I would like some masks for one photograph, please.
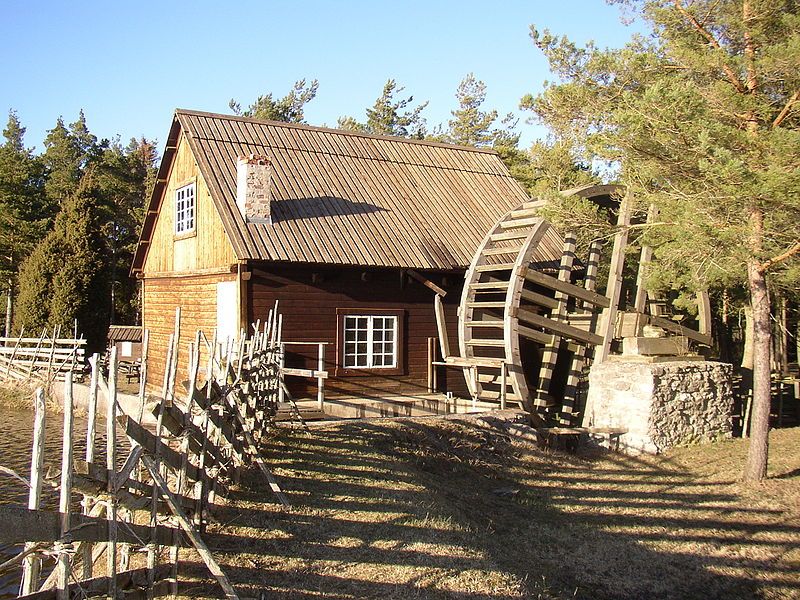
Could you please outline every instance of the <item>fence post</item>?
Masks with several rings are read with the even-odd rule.
[[[116,415],[117,399],[116,394],[117,372],[117,349],[115,344],[111,351],[109,366],[106,430],[106,449],[107,487],[109,494],[107,510],[108,532],[108,540],[106,548],[107,562],[107,574],[109,578],[108,592],[111,598],[116,598],[116,557],[117,531],[116,512],[117,512],[114,487],[116,468]]]
[[[318,390],[317,394],[318,408],[322,412],[324,409],[324,378],[322,377],[322,373],[325,369],[325,343],[319,343],[318,348]],[[279,389],[283,390],[282,384]]]
[[[41,496],[42,478],[44,452],[46,415],[44,390],[40,387],[35,390],[35,415],[31,461],[31,471],[28,510],[38,510]],[[41,563],[40,558],[33,553],[25,558],[21,595],[27,595],[37,590]],[[29,542],[24,549],[29,550],[34,544]]]
[[[73,464],[73,408],[72,371],[66,373],[64,393],[64,423],[63,432],[60,493],[59,502],[59,509],[61,521],[60,531],[62,538],[67,534],[70,528],[70,506]],[[61,541],[56,544],[56,549],[60,550],[57,561],[58,576],[57,585],[57,599],[62,600],[69,600],[70,557],[65,551],[64,545]]]
[[[96,427],[98,382],[99,374],[99,354],[95,353],[89,359],[91,370],[89,393],[87,433],[86,442],[86,463],[93,464],[95,460],[95,449]],[[89,541],[85,541],[82,548],[83,579],[90,579],[92,575],[93,560],[92,562],[93,544]],[[90,496],[84,495],[83,502],[83,514],[88,515],[92,508],[92,504],[93,500]]]

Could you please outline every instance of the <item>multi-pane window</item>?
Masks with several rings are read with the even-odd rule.
[[[180,188],[176,191],[175,206],[175,233],[180,234],[192,232],[195,228],[195,183],[190,184]]]
[[[394,316],[346,315],[344,319],[344,356],[343,367],[348,368],[393,368],[397,366],[397,328],[398,318]]]

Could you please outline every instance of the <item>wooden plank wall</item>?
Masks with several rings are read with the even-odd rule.
[[[179,271],[194,271],[228,267],[237,260],[218,213],[186,140],[182,134],[179,141],[178,147],[162,200],[153,235],[143,268],[144,274],[169,273]],[[194,235],[176,238],[174,230],[174,206],[176,189],[193,181],[196,181],[196,222]]]
[[[188,277],[158,278],[148,278],[143,281],[143,318],[144,328],[150,331],[147,376],[147,389],[151,392],[160,393],[164,372],[166,350],[169,338],[174,329],[175,308],[181,306],[181,321],[177,381],[182,381],[188,377],[187,364],[189,342],[193,341],[197,330],[202,330],[210,340],[217,324],[217,282],[236,280],[236,273],[226,273]],[[208,355],[203,343],[201,346],[201,366],[206,364]]]
[[[433,291],[407,276],[403,283],[400,269],[370,269],[299,266],[264,266],[254,270],[249,285],[249,321],[264,320],[276,301],[283,316],[283,339],[289,341],[328,341],[325,367],[331,374],[325,385],[326,396],[351,395],[376,398],[404,394],[425,394],[428,388],[428,337],[438,337],[434,310]],[[364,308],[364,314],[369,314],[369,309],[401,309],[405,311],[404,373],[397,375],[340,376],[335,374],[337,355],[337,309]],[[444,286],[441,274],[424,274],[448,292],[444,304],[451,348],[458,348],[456,312],[463,282],[463,274],[450,274]],[[316,368],[316,346],[303,353],[296,346],[287,351],[287,367]],[[461,370],[450,370],[440,372],[440,387],[461,394],[467,393]],[[307,384],[292,377],[290,391],[301,397],[312,397],[315,393],[316,381],[309,380]]]

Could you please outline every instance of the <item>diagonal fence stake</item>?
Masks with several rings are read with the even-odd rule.
[[[281,489],[277,481],[267,467],[257,448],[256,444],[246,420],[242,416],[236,401],[231,393],[226,395],[229,406],[242,429],[244,434],[247,447],[252,458],[256,463],[269,484],[271,489],[284,507],[291,507],[290,503]]]
[[[155,484],[159,489],[162,497],[200,556],[212,574],[217,579],[229,600],[238,600],[238,596],[229,580],[188,518],[179,505],[178,501],[169,489],[166,482],[159,472],[158,468],[152,458],[145,454],[141,460],[149,472]]]

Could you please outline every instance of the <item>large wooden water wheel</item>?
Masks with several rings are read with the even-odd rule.
[[[589,244],[586,256],[576,258],[576,238],[570,234],[563,236],[539,215],[542,201],[527,202],[503,215],[483,239],[466,273],[459,311],[459,356],[447,356],[450,350],[443,348],[447,364],[463,368],[472,397],[476,400],[516,405],[530,413],[533,421],[540,424],[575,425],[581,372],[593,357],[603,360],[608,356],[617,329],[622,273],[630,216],[627,200],[619,201],[622,190],[619,186],[589,186],[567,192],[616,206],[618,232],[615,236],[605,296],[596,292],[598,268],[602,247],[600,241]],[[685,334],[701,344],[710,342],[706,331],[692,331],[655,316],[646,315],[640,305],[648,299],[644,292],[637,292],[637,305],[629,314],[640,315],[636,327],[655,319],[674,333]],[[707,307],[707,296],[701,296],[701,307]],[[642,259],[650,260],[644,248]]]
[[[552,375],[562,347],[574,356],[586,356],[588,347],[603,343],[603,337],[595,333],[598,310],[609,306],[609,299],[593,291],[597,257],[583,268],[584,286],[574,285],[575,255],[575,240],[571,237],[564,238],[546,221],[537,215],[539,204],[531,201],[504,215],[483,240],[466,274],[459,312],[459,346],[471,393],[477,399],[516,403],[535,415],[555,408],[555,396],[551,391]],[[544,254],[552,256],[560,251],[563,255],[560,263],[536,260]]]

